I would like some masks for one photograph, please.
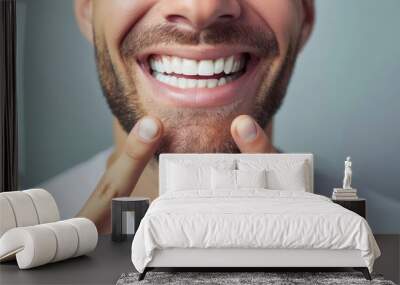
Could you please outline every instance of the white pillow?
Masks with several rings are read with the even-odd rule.
[[[309,170],[308,165],[306,160],[265,160],[258,159],[254,160],[238,160],[238,169],[243,170],[260,170],[265,169],[266,171],[267,189],[278,190],[306,191],[306,189],[310,189],[310,181],[308,181],[309,174]]]
[[[307,184],[304,168],[304,163],[303,165],[299,165],[295,168],[288,169],[284,170],[280,170],[274,169],[267,172],[268,189],[277,190],[285,190],[302,191],[306,191],[308,182]]]
[[[236,170],[224,169],[220,169],[212,168],[211,171],[211,189],[214,190],[222,189],[235,190],[236,188]]]
[[[252,170],[248,171],[244,170],[230,170],[218,169],[212,168],[211,173],[212,190],[224,189],[225,190],[238,190],[241,188],[266,188],[267,184],[266,177],[266,170]]]
[[[265,169],[261,170],[236,170],[236,176],[237,188],[267,188],[267,178],[266,173],[267,173]]]
[[[197,161],[191,161],[187,159],[179,159],[181,160],[168,161],[166,166],[167,173],[166,184],[167,191],[175,191],[194,190],[192,189],[201,190],[211,190],[211,168],[222,169],[235,169],[236,161],[234,160]]]
[[[171,191],[181,191],[193,189],[210,189],[210,167],[199,167],[195,166],[189,167],[179,164],[173,163],[169,163],[168,168],[167,189]]]

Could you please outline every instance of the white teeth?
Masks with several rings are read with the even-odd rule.
[[[150,65],[151,69],[157,71],[156,62],[154,58],[151,58],[150,61]]]
[[[197,80],[197,87],[199,88],[203,88],[207,87],[207,80]]]
[[[227,58],[221,58],[214,60],[202,60],[198,61],[190,59],[181,58],[174,56],[173,57],[167,56],[158,56],[156,57],[151,57],[149,61],[150,67],[152,70],[161,73],[171,74],[171,73],[188,75],[211,76],[215,74],[220,74],[223,72],[226,74],[231,74],[243,70],[245,66],[245,59],[243,56],[239,57],[231,56]]]
[[[171,76],[168,80],[168,84],[173,86],[178,87],[178,78],[174,76]]]
[[[187,83],[187,79],[185,78],[180,77],[179,79],[178,77],[178,87],[184,89],[186,89]]]
[[[218,83],[218,79],[208,79],[207,82],[207,87],[209,88],[213,88],[217,87]]]
[[[224,60],[225,59],[221,58],[215,61],[214,62],[214,74],[219,74],[223,72],[224,70]]]
[[[226,84],[227,82],[226,78],[222,77],[223,78],[220,78],[218,82],[218,86],[222,86]]]
[[[149,65],[153,72],[153,76],[159,81],[164,83],[181,89],[196,88],[214,88],[228,84],[240,76],[242,71],[245,67],[245,58],[232,56],[225,58],[221,58],[214,60],[206,60],[196,61],[196,60],[180,58],[175,56],[158,56],[149,58]],[[178,76],[181,74],[191,76],[198,76],[200,79],[192,78],[187,78],[183,76]],[[220,79],[203,77],[201,76],[212,76],[214,75],[219,75]],[[177,76],[173,76],[175,73]]]
[[[192,79],[187,79],[187,88],[196,88],[197,86],[197,84],[198,80]]]
[[[159,80],[164,83],[168,83],[168,79],[169,80],[168,76],[164,75],[163,74]]]
[[[173,79],[169,76],[164,76],[164,80],[163,81],[164,83],[172,85],[171,83],[171,79]]]
[[[233,66],[234,62],[234,57],[233,56],[229,57],[225,62],[224,67],[224,73],[226,74],[230,74],[232,71]]]
[[[217,87],[222,86],[231,82],[240,76],[236,74],[223,77],[219,79],[200,79],[200,80],[174,76],[170,75],[163,74],[158,72],[154,72],[153,76],[159,81],[169,85],[183,89],[194,88],[213,88]]]
[[[219,79],[199,79],[201,80],[178,77],[157,72],[154,72],[153,75],[155,79],[166,84],[183,89],[198,88],[214,88],[225,85],[231,82],[240,76],[240,74],[231,75],[222,77],[218,80]]]
[[[203,60],[199,62],[198,67],[198,75],[203,76],[210,76],[214,74],[214,64],[212,60]]]
[[[157,80],[162,81],[161,79],[163,75],[160,73],[155,73],[154,76]]]
[[[160,60],[156,60],[155,65],[156,65],[156,69],[160,71],[158,72],[162,72],[160,73],[164,72],[164,67]]]
[[[234,61],[232,69],[233,74],[234,73],[238,71],[239,71],[240,66],[240,62],[238,61]]]
[[[168,74],[172,73],[172,64],[170,59],[171,58],[167,56],[163,56],[162,59],[162,64],[164,67],[165,72]]]
[[[181,68],[182,74],[187,75],[197,75],[198,71],[198,66],[197,61],[193,60],[186,59],[182,59],[182,70]]]
[[[176,57],[172,57],[172,64],[171,62],[172,67],[172,71],[177,74],[181,74],[182,70],[182,60],[180,58]],[[158,70],[157,70],[155,71],[162,72]]]

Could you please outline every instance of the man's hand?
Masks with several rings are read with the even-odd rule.
[[[256,122],[253,118],[247,115],[240,115],[234,119],[231,125],[231,134],[238,147],[242,153],[273,153],[277,151],[273,146],[271,141],[265,132]]]
[[[96,224],[97,228],[100,233],[107,233],[111,231],[110,227],[111,211],[110,212],[112,198],[123,196],[130,196],[145,167],[155,152],[161,140],[163,129],[161,121],[153,117],[147,116],[139,120],[128,135],[123,152],[112,165],[103,175],[94,191],[86,202],[84,206],[78,214],[78,216],[89,218]]]

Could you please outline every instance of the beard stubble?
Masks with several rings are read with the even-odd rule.
[[[196,33],[184,32],[171,25],[158,25],[140,32],[134,27],[127,35],[121,43],[120,52],[122,61],[127,68],[128,74],[124,75],[113,62],[108,48],[104,40],[95,34],[95,53],[100,82],[106,99],[113,114],[118,120],[125,132],[129,133],[138,120],[145,115],[153,115],[158,117],[164,125],[164,134],[160,145],[155,154],[157,160],[160,153],[235,153],[240,152],[230,134],[230,125],[233,119],[239,115],[243,114],[243,102],[238,101],[226,106],[205,109],[183,108],[171,108],[159,106],[152,97],[144,94],[139,94],[135,83],[137,80],[136,75],[130,67],[138,53],[153,45],[162,44],[198,45],[203,44],[213,45],[224,44],[235,44],[246,45],[258,51],[257,56],[270,62],[280,54],[277,40],[270,28],[263,29],[246,26],[217,24],[206,30]],[[298,43],[291,43],[281,66],[273,82],[261,82],[253,102],[247,103],[247,114],[253,117],[260,126],[265,129],[282,104],[295,63],[298,50]],[[271,69],[267,68],[266,77]]]

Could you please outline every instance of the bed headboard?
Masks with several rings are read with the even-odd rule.
[[[168,161],[178,161],[187,160],[193,163],[205,161],[211,164],[213,160],[229,159],[236,160],[238,159],[243,160],[250,160],[259,159],[275,161],[278,160],[292,160],[297,161],[302,160],[307,162],[308,166],[308,170],[309,175],[308,179],[309,183],[309,189],[306,189],[307,192],[313,193],[314,189],[314,177],[313,154],[308,153],[302,154],[259,154],[261,153],[253,154],[244,154],[240,153],[238,154],[222,153],[188,154],[166,153],[162,153],[159,158],[159,196],[166,192],[166,185],[167,167]]]

